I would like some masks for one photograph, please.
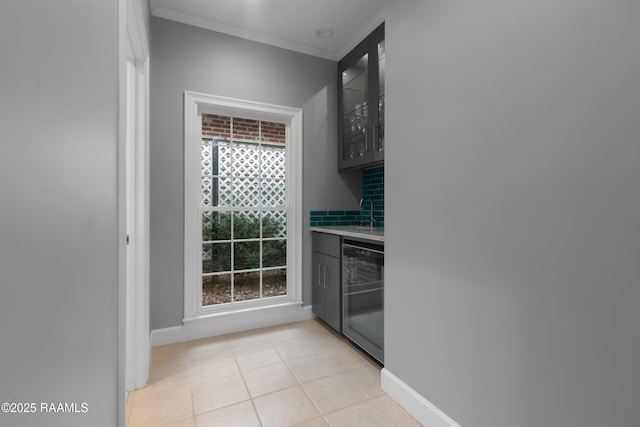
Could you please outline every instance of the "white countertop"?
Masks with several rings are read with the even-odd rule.
[[[384,242],[384,228],[380,227],[378,228],[374,228],[359,226],[314,226],[309,229],[312,231],[339,235],[347,237],[366,239],[371,241]]]

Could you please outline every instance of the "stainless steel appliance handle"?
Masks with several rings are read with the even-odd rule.
[[[380,254],[384,254],[384,251],[380,251],[375,249],[372,249],[367,247],[357,246],[345,243],[342,244],[343,248],[347,247],[354,248],[354,249],[367,251],[374,252]]]

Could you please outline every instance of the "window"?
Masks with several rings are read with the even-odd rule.
[[[200,199],[202,239],[202,306],[287,295],[286,267],[287,208],[286,191],[286,128],[284,124],[264,121],[208,114],[202,114],[201,194]]]
[[[186,92],[185,100],[185,319],[212,313],[300,301],[300,226],[299,168],[301,149],[300,110],[215,97]]]

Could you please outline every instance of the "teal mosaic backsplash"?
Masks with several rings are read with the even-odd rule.
[[[366,169],[362,171],[362,193],[365,200],[361,211],[310,211],[310,226],[330,226],[353,225],[369,225],[370,211],[370,204],[368,200],[373,201],[374,217],[375,220],[374,227],[384,227],[384,166],[377,167]]]
[[[363,170],[362,175],[362,193],[364,200],[362,207],[362,221],[368,221],[370,217],[370,205],[368,201],[369,200],[373,201],[374,217],[375,220],[374,227],[384,227],[384,166],[380,166]],[[362,225],[369,225],[367,223]]]
[[[310,211],[310,226],[327,226],[350,225],[360,225],[361,211]]]

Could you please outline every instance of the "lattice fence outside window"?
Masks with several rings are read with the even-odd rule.
[[[285,128],[283,124],[203,114],[201,154],[201,176],[200,209],[202,213],[202,306],[287,295],[286,275],[287,217]]]
[[[232,148],[229,143],[224,141],[217,141],[203,138],[201,161],[202,170],[201,187],[201,206],[284,206],[286,202],[286,191],[285,182],[286,174],[285,147],[261,147],[248,143]],[[232,155],[235,167],[232,173]]]

